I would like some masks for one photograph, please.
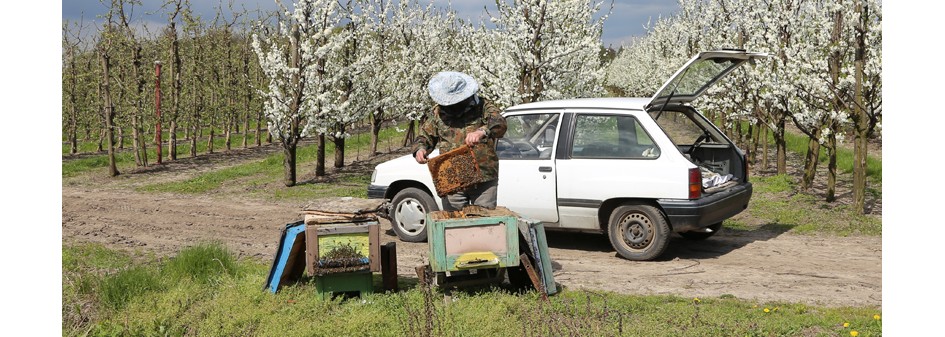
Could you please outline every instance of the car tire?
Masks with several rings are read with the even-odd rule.
[[[613,247],[621,257],[635,261],[646,261],[655,259],[665,251],[668,245],[671,232],[668,222],[660,210],[652,206],[642,205],[623,205],[615,209],[611,214],[608,226],[608,236]]]
[[[400,240],[408,242],[421,242],[425,241],[427,237],[426,214],[430,212],[438,210],[437,204],[432,197],[424,191],[417,188],[409,187],[398,192],[391,201],[391,213],[390,220],[392,228]]]
[[[721,230],[722,226],[722,222],[717,223],[706,227],[712,231],[706,232],[701,231],[697,232],[681,232],[679,233],[683,238],[696,241],[708,239],[710,237],[714,235]]]

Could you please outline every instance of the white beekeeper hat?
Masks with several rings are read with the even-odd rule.
[[[455,104],[475,94],[479,88],[478,82],[470,76],[460,72],[447,71],[438,73],[431,78],[428,84],[428,90],[431,97],[436,103],[442,106],[447,106]]]

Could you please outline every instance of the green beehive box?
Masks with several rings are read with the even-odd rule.
[[[519,266],[518,215],[504,207],[498,207],[494,210],[473,206],[469,206],[460,211],[453,212],[445,211],[432,212],[427,215],[428,233],[428,243],[430,251],[430,265],[433,272],[442,272],[489,268],[502,268]]]

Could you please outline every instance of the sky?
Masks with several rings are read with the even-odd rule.
[[[605,46],[616,48],[629,42],[632,37],[645,35],[644,25],[650,20],[655,21],[660,17],[670,16],[679,8],[676,0],[614,0],[612,12],[605,22],[602,37],[602,41]],[[62,5],[62,19],[72,21],[83,19],[87,22],[106,12],[106,6],[96,0],[63,0]],[[462,17],[478,22],[480,17],[485,15],[484,7],[496,8],[493,0],[451,0],[452,7]],[[164,1],[160,0],[142,0],[143,8],[133,15],[141,22],[149,22],[144,24],[150,27],[161,27],[166,24],[166,19],[160,15],[148,15],[147,12],[156,12]],[[192,0],[193,9],[206,19],[212,18],[220,2],[219,0]],[[235,7],[243,6],[248,9],[276,10],[277,6],[272,0],[234,0]],[[437,5],[444,7],[451,2],[447,0],[433,0]],[[609,9],[610,0],[606,2],[602,11]]]
[[[61,335],[61,273],[61,138],[61,19],[77,18],[84,8],[93,11],[100,6],[96,0],[33,1],[9,1],[4,8],[6,14],[0,22],[5,47],[0,59],[4,72],[0,87],[4,132],[0,132],[0,144],[4,144],[2,162],[4,227],[0,242],[3,264],[10,276],[0,280],[5,291],[4,306],[15,309],[5,316],[3,331],[12,335]],[[942,209],[941,199],[936,197],[942,172],[938,157],[944,124],[939,81],[945,74],[933,35],[942,31],[940,13],[945,12],[945,2],[886,1],[883,10],[884,119],[883,124],[883,224],[883,272],[883,332],[891,336],[933,335],[941,318],[941,303],[945,302],[945,290],[942,286],[940,262],[945,255],[939,235],[941,222],[935,210]],[[629,1],[620,0],[604,31],[605,41],[617,42],[629,36],[643,34],[640,26],[648,16],[671,13],[676,0]],[[454,6],[462,10],[462,5],[473,1],[454,0]],[[213,2],[195,0],[195,4]]]

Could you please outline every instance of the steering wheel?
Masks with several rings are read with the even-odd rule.
[[[515,141],[514,143],[518,151],[525,157],[537,157],[540,152],[535,146],[530,143],[526,141]]]

